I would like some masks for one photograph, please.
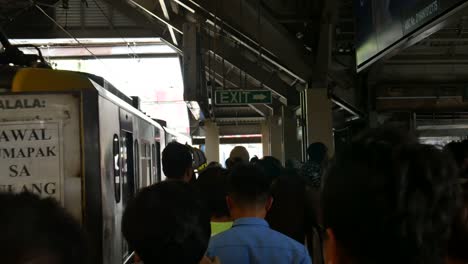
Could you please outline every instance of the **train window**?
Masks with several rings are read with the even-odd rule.
[[[142,177],[144,185],[143,187],[149,186],[151,183],[151,165],[152,167],[151,160],[151,151],[150,146],[146,141],[145,143],[141,145],[143,146],[142,152],[141,163],[141,169]]]
[[[147,163],[147,177],[146,175],[147,180],[147,184],[149,185],[151,184],[151,180],[153,171],[153,165],[151,153],[151,149],[150,144],[145,144],[145,148]]]
[[[162,181],[161,162],[161,146],[160,142],[156,142],[156,150],[155,148],[156,156],[156,165],[157,171],[156,169],[157,175],[157,182],[161,182]]]
[[[141,144],[140,159],[140,175],[141,173],[140,183],[139,187],[142,188],[150,185],[151,183],[151,153],[150,146],[147,142],[142,140],[140,146]]]
[[[122,183],[123,189],[122,191],[123,195],[122,199],[124,207],[125,207],[128,201],[134,197],[135,191],[135,177],[134,164],[133,137],[132,133],[127,132],[122,130],[121,142],[121,146],[122,176]]]
[[[134,143],[134,154],[135,152],[134,159],[135,178],[135,182],[136,181],[134,185],[135,189],[135,192],[137,192],[139,188],[143,187],[142,184],[140,173],[140,153],[138,140],[135,140]]]
[[[153,184],[157,182],[157,177],[156,166],[159,166],[156,163],[156,148],[154,144],[152,144],[151,147],[151,163],[152,173],[150,174],[151,176],[151,184]]]
[[[128,202],[134,197],[135,193],[135,187],[134,154],[133,137],[132,133],[122,130],[121,133],[121,142],[120,151],[121,167],[122,189],[122,199],[123,207],[125,208]],[[122,260],[126,259],[130,256],[131,252],[126,241],[122,240]]]
[[[114,134],[113,139],[113,162],[114,190],[114,194],[116,203],[119,203],[121,198],[121,194],[120,175],[120,150],[119,139],[118,135]]]

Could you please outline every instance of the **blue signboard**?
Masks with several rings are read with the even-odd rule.
[[[468,0],[354,0],[356,16],[357,31],[356,34],[356,55],[358,70],[361,70],[370,65],[370,62],[384,52],[392,48],[410,34],[421,28],[428,23],[433,21],[445,13],[455,8],[468,1]]]

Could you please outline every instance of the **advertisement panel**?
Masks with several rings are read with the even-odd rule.
[[[370,60],[374,58],[384,51],[388,50],[401,41],[410,34],[447,12],[468,1],[466,0],[355,0],[356,23],[357,27],[356,38],[356,55],[358,70],[364,68]]]

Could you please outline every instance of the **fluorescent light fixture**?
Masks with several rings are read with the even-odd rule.
[[[221,138],[228,139],[237,138],[258,138],[263,136],[260,134],[248,134],[246,135],[222,135],[218,137]],[[206,137],[204,136],[192,136],[193,139],[206,139]]]
[[[181,1],[179,0],[173,0],[173,1],[186,9],[192,13],[195,13],[195,10],[190,7]]]
[[[133,5],[137,7],[149,15],[157,19],[168,26],[168,27],[172,28],[179,33],[183,34],[184,33],[180,30],[171,25],[168,21],[166,21],[153,13],[143,6],[133,0],[129,0],[129,2],[133,4]]]
[[[153,44],[158,43],[165,44],[160,38],[78,38],[78,41],[82,44],[86,45],[87,44],[105,44],[120,43],[124,42],[134,44],[138,44],[151,43]],[[76,40],[69,38],[60,38],[56,39],[12,39],[9,41],[13,44],[31,44],[40,46],[41,45],[46,45],[55,46],[63,44],[71,44],[76,45]]]

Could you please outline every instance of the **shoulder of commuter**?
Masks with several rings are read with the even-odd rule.
[[[201,264],[221,264],[220,259],[217,257],[209,258],[211,257],[204,256],[200,262],[198,263]]]
[[[302,264],[312,264],[311,256],[309,255],[307,251],[306,251],[304,256],[301,262],[299,263]]]
[[[288,245],[290,249],[301,253],[302,252],[306,249],[303,244],[302,244],[298,242],[292,238],[282,233],[272,229],[270,229],[270,232],[274,235],[269,238],[274,239],[277,241],[281,242],[282,245]]]
[[[292,244],[292,251],[290,252],[295,252],[292,254],[295,254],[300,260],[299,264],[311,264],[311,258],[306,246],[289,237],[282,234],[289,242],[291,246]]]
[[[230,230],[228,230],[223,232],[222,232],[213,236],[210,238],[207,251],[209,253],[207,254],[209,257],[213,257],[210,253],[210,252],[212,253],[213,248],[215,248],[225,241],[226,240],[226,236],[229,235]]]

